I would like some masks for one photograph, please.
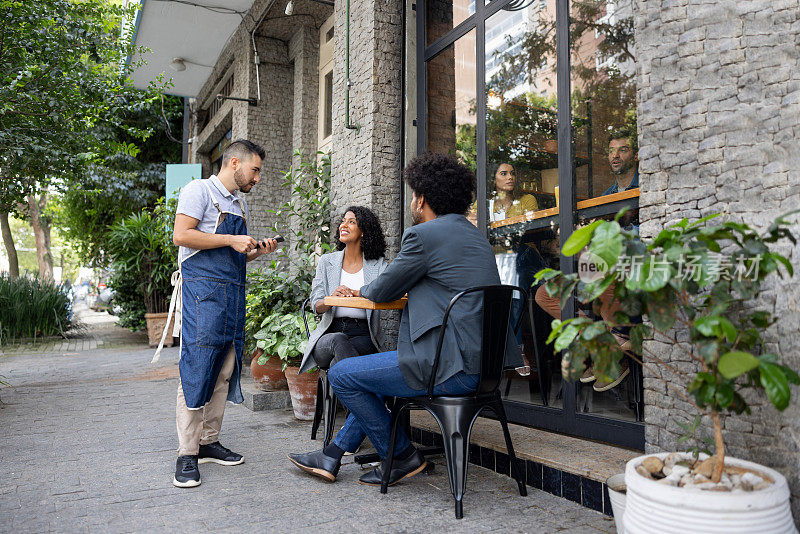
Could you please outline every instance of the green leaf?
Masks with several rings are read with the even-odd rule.
[[[606,266],[610,267],[616,264],[623,249],[623,238],[620,234],[620,225],[616,221],[599,225],[595,231],[589,247],[589,251],[598,257],[604,262]]]
[[[734,342],[737,336],[738,332],[734,325],[730,321],[724,317],[719,317],[719,326],[722,333],[730,343]]]
[[[570,235],[562,248],[562,253],[567,256],[573,256],[582,250],[590,241],[595,228],[606,221],[598,220],[593,222],[589,225],[578,229]]]
[[[786,376],[779,366],[771,363],[761,362],[758,367],[760,372],[760,383],[764,388],[768,398],[779,411],[783,411],[788,406],[791,394],[788,381]]]
[[[573,324],[568,324],[559,334],[554,345],[554,350],[557,352],[566,349],[572,342],[579,332],[579,328]]]
[[[721,356],[718,363],[718,370],[724,377],[730,379],[735,378],[759,366],[761,362],[751,354],[743,351],[730,351]]]
[[[731,404],[734,398],[734,390],[730,385],[726,384],[722,384],[717,388],[715,396],[716,402],[719,407],[723,409],[727,409]]]

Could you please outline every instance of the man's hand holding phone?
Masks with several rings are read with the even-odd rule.
[[[258,250],[260,254],[265,254],[274,252],[277,248],[278,243],[283,242],[284,238],[281,236],[277,236],[273,238],[267,238],[259,242],[258,243]]]

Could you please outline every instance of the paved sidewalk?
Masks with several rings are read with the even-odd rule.
[[[378,489],[357,484],[361,471],[347,459],[335,484],[324,483],[299,471],[284,458],[287,452],[314,450],[320,445],[309,440],[309,423],[294,420],[289,411],[252,412],[241,406],[228,406],[221,442],[246,456],[245,465],[230,467],[207,464],[201,466],[202,486],[180,490],[171,485],[177,447],[174,423],[178,348],[165,349],[160,364],[149,364],[153,352],[142,345],[119,348],[45,352],[20,350],[0,357],[0,375],[5,375],[12,386],[0,391],[0,532],[320,532],[546,532],[614,532],[613,522],[607,517],[530,487],[528,497],[519,497],[512,479],[470,465],[464,520],[455,520],[447,476],[439,459],[433,475],[419,475],[381,495]]]

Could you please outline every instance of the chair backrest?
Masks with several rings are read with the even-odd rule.
[[[443,324],[439,338],[431,377],[429,382],[428,395],[432,396],[439,364],[441,350],[451,310],[458,301],[466,295],[480,292],[483,298],[482,315],[481,362],[480,380],[474,395],[490,393],[497,389],[503,376],[504,364],[510,319],[512,299],[515,291],[520,292],[523,304],[528,299],[527,292],[520,287],[507,285],[492,285],[470,288],[460,292],[452,298],[445,311],[443,318]],[[524,313],[518,317],[514,326],[515,333],[521,324]]]
[[[306,309],[311,299],[307,298],[301,305],[300,311],[304,322],[306,335],[307,339],[310,338],[310,331],[306,314]]]

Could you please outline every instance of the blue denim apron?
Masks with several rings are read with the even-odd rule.
[[[200,250],[183,260],[180,267],[182,282],[181,352],[179,363],[180,378],[187,407],[191,409],[199,409],[210,401],[221,368],[233,342],[237,359],[230,380],[227,400],[237,404],[243,401],[240,384],[244,338],[246,255],[227,246],[212,249]],[[207,185],[212,201],[219,212],[215,234],[247,235],[245,212],[240,199],[241,214],[222,212],[211,188]]]

